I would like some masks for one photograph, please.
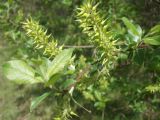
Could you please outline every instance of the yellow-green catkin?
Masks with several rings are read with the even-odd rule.
[[[36,49],[42,49],[44,50],[43,54],[47,55],[51,57],[52,57],[58,54],[59,52],[60,50],[61,52],[62,46],[60,47],[58,47],[57,42],[53,37],[50,36],[52,35],[47,35],[47,30],[45,30],[41,25],[40,26],[38,22],[33,20],[34,19],[28,19],[24,22],[23,23],[23,28],[26,32],[26,33],[30,38],[34,40],[34,44]]]
[[[80,26],[83,30],[83,32],[87,34],[89,37],[91,43],[93,43],[98,49],[103,51],[102,56],[103,60],[102,64],[104,65],[105,70],[109,75],[109,70],[113,68],[115,63],[116,63],[117,57],[115,53],[119,50],[116,47],[116,40],[114,40],[113,35],[114,37],[112,30],[111,32],[110,27],[107,21],[108,20],[103,19],[100,14],[97,10],[97,6],[100,4],[93,5],[93,2],[88,0],[88,1],[83,4],[80,8],[78,8],[77,16],[77,20],[80,24]]]

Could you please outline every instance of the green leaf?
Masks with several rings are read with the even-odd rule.
[[[48,93],[45,93],[42,95],[38,97],[33,100],[32,100],[30,108],[31,113],[33,110],[34,109],[45,99],[52,93],[50,92],[46,92]]]
[[[72,4],[72,0],[63,0],[62,3],[69,6]]]
[[[84,91],[83,94],[85,98],[85,99],[94,101],[95,99],[92,93],[88,92],[89,91]]]
[[[39,69],[38,70],[40,74],[45,81],[45,82],[48,81],[47,75],[46,74],[47,70],[51,63],[51,61],[49,59],[45,58],[41,59],[41,61],[42,63],[39,65],[38,66]]]
[[[98,91],[94,91],[94,94],[97,100],[98,99],[100,102],[102,100],[102,96],[100,92]]]
[[[68,79],[64,81],[62,85],[63,88],[65,89],[69,87],[75,83],[76,81],[73,79]]]
[[[155,25],[157,26],[152,27],[148,34],[145,36],[150,36],[158,33],[159,35],[160,33],[160,25]]]
[[[99,102],[95,102],[94,106],[99,110],[103,110],[104,109],[106,105],[105,102],[101,101],[97,101]]]
[[[144,41],[144,43],[152,45],[160,45],[160,35],[156,35],[158,36],[148,37],[147,37],[143,39]]]
[[[140,32],[139,34],[140,28],[136,29],[138,28],[126,18],[124,16],[122,19],[127,28],[129,29],[131,33],[137,36],[140,36]]]
[[[51,63],[51,64],[48,69],[47,72],[48,81],[53,75],[54,75],[58,73],[59,71],[60,73],[62,69],[63,71],[63,69],[67,63],[68,63],[72,56],[73,49],[66,49],[62,51],[54,58],[54,59]]]
[[[14,61],[10,61],[4,64],[3,66],[3,70],[5,75],[8,79],[13,81],[17,83],[18,84],[31,84],[36,83],[43,82],[41,78],[37,78],[35,77],[35,73],[34,69],[33,69],[23,61],[21,60],[12,60]]]
[[[55,82],[60,79],[61,75],[62,74],[58,73],[54,75],[46,82],[45,86],[46,85],[47,86],[54,85]]]

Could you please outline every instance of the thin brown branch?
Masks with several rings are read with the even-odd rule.
[[[62,47],[67,48],[78,48],[87,49],[94,48],[94,46],[92,45],[90,45],[78,46],[66,45]]]

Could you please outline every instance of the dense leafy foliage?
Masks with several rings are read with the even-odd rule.
[[[0,36],[8,42],[7,47],[14,49],[13,54],[10,61],[6,62],[3,66],[3,71],[6,78],[20,85],[28,85],[32,87],[39,86],[35,89],[41,93],[31,101],[30,110],[32,113],[45,101],[50,100],[50,106],[52,106],[53,113],[49,119],[58,120],[89,120],[139,120],[148,119],[155,120],[160,119],[159,114],[159,109],[160,75],[160,56],[159,52],[160,38],[160,24],[146,20],[142,15],[143,11],[148,3],[144,0],[139,3],[137,1],[119,0],[86,0],[82,1],[78,0],[64,0],[60,1],[44,0],[40,1],[36,0],[27,2],[18,0],[16,1],[11,0],[5,1],[1,0],[0,12],[1,22],[3,29]],[[157,5],[159,2],[155,0],[149,2]],[[157,15],[155,22],[160,20]],[[32,4],[32,9],[26,8]],[[149,13],[157,14],[153,11]],[[44,104],[43,109],[47,108]],[[139,7],[144,4],[143,8]]]

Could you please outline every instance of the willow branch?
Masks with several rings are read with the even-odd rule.
[[[84,48],[88,49],[93,48],[95,47],[92,45],[90,45],[78,46],[66,45],[62,47],[67,48],[81,48],[86,49]]]

